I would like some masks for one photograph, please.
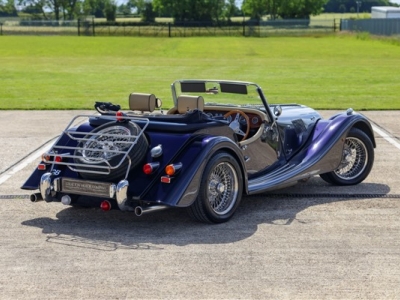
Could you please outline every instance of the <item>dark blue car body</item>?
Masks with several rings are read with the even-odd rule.
[[[80,115],[73,119],[49,151],[43,156],[43,160],[21,188],[31,190],[40,190],[31,195],[31,201],[61,202],[67,205],[100,207],[104,210],[115,209],[134,212],[138,215],[156,210],[177,207],[186,207],[190,215],[198,221],[216,223],[228,221],[233,215],[240,202],[242,194],[255,194],[284,187],[319,174],[327,182],[337,185],[356,185],[367,177],[373,165],[375,142],[370,122],[362,115],[348,110],[324,120],[314,109],[301,105],[269,105],[260,87],[253,83],[246,82],[211,80],[178,80],[171,85],[173,98],[175,106],[167,112],[154,109],[160,101],[152,94],[130,94],[130,112],[118,112],[118,107],[109,103],[99,103],[99,115]],[[249,101],[250,92],[256,95]],[[242,97],[245,104],[238,103]]]

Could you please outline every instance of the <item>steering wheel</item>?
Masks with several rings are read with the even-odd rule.
[[[243,136],[241,140],[242,141],[246,139],[249,133],[250,129],[250,122],[249,118],[243,111],[237,110],[232,110],[230,111],[224,115],[225,119],[232,115],[236,114],[236,116],[232,120],[229,125],[229,127],[233,130],[235,134],[242,136]],[[241,126],[245,126],[239,122],[241,115],[246,121],[246,128],[247,126],[245,133],[241,128]]]

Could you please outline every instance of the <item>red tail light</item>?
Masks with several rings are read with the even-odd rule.
[[[111,203],[109,201],[105,200],[101,202],[100,207],[103,211],[107,211],[111,210]]]
[[[123,119],[123,113],[121,111],[117,111],[119,112],[116,112],[116,117],[117,121],[122,121]]]
[[[171,183],[171,177],[167,176],[162,176],[161,178],[161,182],[164,183]]]
[[[37,168],[39,169],[37,170],[46,170],[46,165],[44,164],[39,164]]]
[[[58,155],[57,154],[54,158],[54,161],[57,162],[62,162],[63,158],[62,160],[62,156]]]
[[[160,164],[159,162],[151,162],[153,163],[148,163],[143,166],[143,171],[146,175],[150,175],[151,174],[156,170],[159,168]]]

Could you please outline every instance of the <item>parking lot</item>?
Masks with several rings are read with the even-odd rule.
[[[60,203],[30,202],[28,198],[29,192],[18,189],[35,167],[44,148],[52,142],[75,114],[93,112],[75,111],[0,111],[1,140],[0,183],[0,299],[326,299],[398,299],[400,292],[400,128],[400,111],[364,112],[373,124],[377,144],[374,167],[368,178],[360,185],[348,187],[331,186],[318,177],[286,189],[244,198],[234,218],[226,224],[210,225],[193,222],[183,210],[168,210],[137,217],[132,213],[116,211],[104,212],[98,209],[78,209],[65,206]],[[320,111],[325,118],[333,115],[333,111]]]

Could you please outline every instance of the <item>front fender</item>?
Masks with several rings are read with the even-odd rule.
[[[375,148],[376,144],[372,128],[367,118],[360,114],[350,113],[339,113],[334,118],[319,121],[315,129],[312,142],[308,150],[304,160],[318,160],[318,166],[325,172],[318,172],[322,173],[331,171],[339,165],[342,157],[341,155],[343,147],[344,141],[349,131],[353,128],[358,128],[368,135]]]
[[[335,170],[341,162],[344,142],[349,132],[353,127],[361,129],[369,135],[374,145],[375,143],[371,126],[365,116],[358,114],[352,114],[342,113],[328,120],[319,120],[315,128],[311,141],[300,151],[285,165],[278,169],[271,172],[249,180],[249,194],[254,194],[278,188],[305,178],[308,178],[314,175],[326,173]]]

